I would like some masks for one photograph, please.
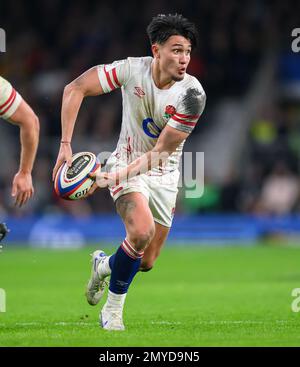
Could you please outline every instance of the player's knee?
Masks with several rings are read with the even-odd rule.
[[[151,226],[151,227],[146,228],[142,229],[136,229],[130,236],[131,241],[132,241],[135,246],[135,248],[137,251],[141,251],[145,249],[148,244],[149,244],[153,237],[155,232],[155,228]]]

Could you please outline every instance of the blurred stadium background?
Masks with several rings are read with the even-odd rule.
[[[252,245],[265,238],[284,237],[284,243],[296,243],[300,235],[300,165],[300,54],[291,51],[291,33],[299,24],[300,3],[296,1],[213,1],[173,0],[171,6],[167,0],[154,0],[145,4],[135,0],[125,1],[28,1],[0,2],[0,27],[6,31],[7,53],[0,53],[0,74],[7,78],[32,106],[40,119],[41,126],[40,145],[34,170],[35,198],[22,210],[13,207],[10,196],[10,187],[19,157],[18,129],[4,122],[0,124],[1,145],[0,196],[0,217],[11,229],[6,243],[19,243],[45,247],[79,247],[89,243],[120,240],[124,233],[122,225],[115,213],[113,203],[107,190],[102,190],[88,200],[69,202],[56,199],[52,189],[51,174],[59,147],[60,133],[60,111],[63,88],[70,81],[91,66],[133,56],[150,55],[150,48],[145,29],[151,18],[158,13],[182,13],[198,25],[200,36],[200,45],[193,55],[188,71],[200,80],[207,94],[207,108],[185,146],[185,151],[204,152],[205,162],[205,189],[202,198],[186,199],[182,189],[178,201],[174,224],[170,236],[171,242],[206,244],[241,244]],[[113,150],[117,141],[121,122],[121,93],[115,92],[109,95],[85,100],[80,111],[73,139],[73,152],[86,150],[96,153]]]
[[[300,53],[291,52],[292,30],[299,27],[300,1],[234,0],[180,0],[124,1],[17,0],[0,2],[0,27],[6,31],[6,53],[0,53],[0,74],[7,78],[32,106],[39,117],[41,125],[40,144],[34,171],[35,197],[21,210],[13,206],[10,195],[11,183],[19,158],[19,130],[1,120],[0,127],[0,222],[5,221],[11,230],[0,255],[0,287],[7,292],[7,309],[4,314],[0,301],[0,345],[140,346],[259,345],[300,345],[299,302],[295,299],[293,313],[291,291],[299,286],[300,190]],[[102,190],[89,199],[76,202],[58,201],[53,192],[51,175],[58,151],[60,138],[60,112],[63,89],[65,85],[91,66],[131,56],[150,55],[150,48],[145,29],[151,18],[159,13],[182,13],[197,24],[200,32],[200,45],[194,54],[188,70],[200,80],[207,94],[207,105],[195,130],[186,142],[185,152],[204,152],[205,188],[202,198],[187,199],[183,187],[179,195],[175,218],[166,249],[162,253],[154,270],[137,276],[127,301],[125,316],[127,331],[121,335],[108,334],[100,330],[97,321],[98,308],[90,308],[83,296],[85,283],[89,274],[89,253],[99,246],[109,251],[123,240],[124,230],[107,190]],[[80,111],[72,143],[74,152],[86,150],[96,153],[113,151],[119,135],[121,119],[121,95],[119,91],[108,95],[86,99]],[[195,160],[184,168],[195,173]],[[54,252],[51,248],[67,249]],[[82,249],[69,252],[73,247]]]

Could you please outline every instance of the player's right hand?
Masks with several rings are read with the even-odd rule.
[[[28,200],[32,197],[34,193],[34,189],[32,183],[32,177],[30,173],[19,171],[14,177],[13,181],[11,194],[12,196],[15,200],[15,205],[19,207],[20,207],[27,203]]]
[[[89,174],[88,177],[94,180],[95,180],[95,182],[89,191],[88,194],[92,194],[97,188],[106,188],[108,187],[116,184],[116,175],[113,173],[103,172],[102,173],[100,168],[99,168],[94,172]]]
[[[72,151],[71,144],[69,143],[61,143],[60,148],[56,162],[55,166],[54,167],[52,175],[52,181],[54,181],[58,170],[63,163],[66,162],[67,162],[68,167],[71,167],[72,163]]]

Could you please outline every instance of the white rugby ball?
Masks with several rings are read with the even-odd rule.
[[[72,155],[72,166],[70,167],[67,166],[66,162],[63,163],[59,169],[56,175],[54,183],[54,188],[57,195],[61,198],[68,200],[77,200],[83,198],[87,193],[95,181],[88,177],[88,173],[94,172],[98,169],[100,165],[94,153],[88,152],[80,152]]]

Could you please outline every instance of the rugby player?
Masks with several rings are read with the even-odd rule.
[[[14,199],[15,203],[18,207],[25,205],[34,193],[34,189],[32,181],[32,171],[39,140],[39,121],[32,109],[21,96],[12,86],[7,80],[0,76],[0,117],[6,120],[12,124],[17,125],[20,129],[20,133],[21,151],[19,167],[18,171],[15,175],[12,184],[11,194]],[[0,226],[0,241],[4,238],[8,231],[6,226],[3,222]]]
[[[172,222],[178,189],[179,163],[184,142],[194,128],[205,106],[206,95],[199,81],[187,73],[187,68],[191,58],[191,51],[195,48],[197,40],[196,26],[182,15],[156,15],[147,28],[147,33],[151,42],[152,57],[131,57],[105,65],[99,65],[91,68],[65,87],[62,104],[62,135],[60,148],[56,164],[53,171],[53,180],[60,165],[66,160],[70,167],[72,154],[71,141],[75,123],[80,106],[85,97],[109,93],[118,88],[122,88],[123,106],[123,116],[120,136],[116,149],[106,163],[105,170],[101,170],[92,176],[96,181],[89,193],[90,196],[98,188],[108,187],[126,230],[126,237],[114,255],[108,256],[100,249],[93,253],[91,277],[88,283],[86,294],[88,302],[93,305],[97,304],[102,296],[106,282],[105,278],[110,275],[108,298],[100,314],[100,325],[106,330],[124,330],[123,315],[123,308],[128,289],[137,271],[149,271],[153,266],[167,238]]]

